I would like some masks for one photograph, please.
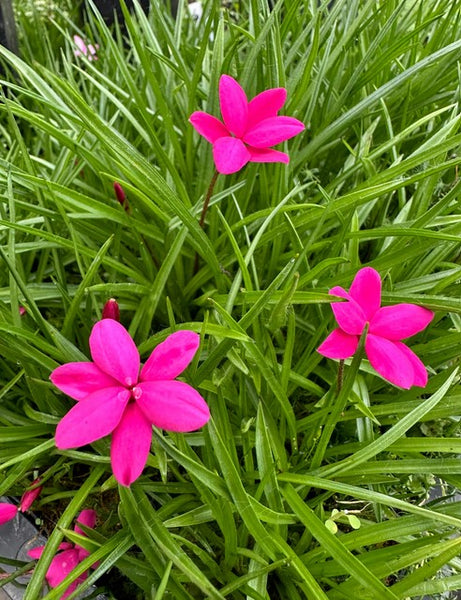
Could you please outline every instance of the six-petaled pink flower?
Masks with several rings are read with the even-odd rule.
[[[58,548],[59,552],[53,558],[46,574],[46,579],[49,585],[53,588],[58,586],[71,572],[77,565],[90,555],[88,551],[79,545],[68,542],[62,542]],[[79,523],[89,528],[94,528],[97,516],[95,511],[91,509],[87,509],[82,511],[77,519],[74,531],[81,535],[86,535],[84,531],[78,526]],[[73,582],[69,586],[61,597],[62,600],[68,597],[76,588],[81,583],[87,578],[88,573],[84,573]],[[30,557],[36,559],[40,558],[46,546],[41,546],[32,549],[27,553]],[[95,563],[94,567],[98,566]]]
[[[86,445],[112,433],[111,446],[111,462],[114,475],[118,482],[128,487],[141,473],[146,463],[151,446],[152,426],[175,432],[188,432],[198,429],[208,422],[210,415],[206,402],[196,390],[184,382],[174,379],[188,366],[199,346],[199,335],[191,331],[183,330],[172,334],[155,348],[140,371],[140,357],[134,342],[124,327],[114,319],[104,319],[94,324],[89,341],[91,354],[94,362],[79,362],[62,365],[53,371],[50,377],[55,386],[78,402],[59,422],[56,432],[56,444],[59,449],[67,449]]]
[[[77,48],[74,51],[74,55],[77,57],[81,56],[85,56],[89,61],[98,60],[96,53],[99,46],[98,44],[92,45],[94,44],[86,44],[82,38],[78,35],[74,35],[73,40]]]
[[[397,386],[408,389],[412,386],[424,387],[427,383],[427,371],[420,359],[401,340],[414,335],[424,329],[432,319],[434,315],[432,311],[413,304],[399,304],[392,306],[381,307],[381,279],[379,273],[370,267],[366,267],[358,271],[348,292],[338,286],[331,289],[329,293],[347,300],[347,302],[333,302],[331,306],[339,327],[331,333],[318,349],[318,352],[327,357],[335,359],[346,359],[353,355],[357,349],[360,337],[367,323],[369,328],[365,340],[365,352],[372,366],[381,376]]]
[[[249,162],[276,162],[289,163],[288,154],[269,148],[296,135],[305,129],[304,124],[295,118],[276,115],[286,100],[286,90],[282,88],[269,89],[257,95],[249,103],[243,88],[229,75],[222,75],[219,84],[219,97],[223,122],[208,113],[197,111],[192,114],[189,120],[200,135],[213,145],[213,156],[218,173],[230,174],[238,171]]]

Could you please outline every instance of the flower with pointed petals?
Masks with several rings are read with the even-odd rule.
[[[74,55],[77,57],[81,56],[85,56],[89,61],[98,60],[96,53],[99,46],[98,44],[92,45],[94,44],[86,44],[82,38],[78,35],[74,35],[73,38],[76,48],[74,51]]]
[[[60,550],[52,560],[46,574],[46,580],[51,588],[57,587],[71,572],[77,565],[90,555],[88,551],[79,545],[68,542],[62,542],[57,549]],[[86,509],[81,512],[76,522],[74,529],[76,533],[85,536],[85,532],[78,526],[79,523],[89,528],[94,528],[97,516],[95,511],[91,509]],[[68,597],[76,588],[81,583],[87,578],[88,574],[84,573],[73,582],[69,586],[61,597],[62,600]],[[31,558],[36,559],[40,558],[46,546],[41,546],[32,549],[27,553]]]
[[[365,340],[365,352],[373,368],[385,379],[397,386],[406,389],[413,386],[426,387],[428,375],[425,366],[412,350],[401,341],[423,330],[430,323],[435,313],[417,305],[403,303],[392,306],[381,307],[381,279],[379,273],[371,267],[365,267],[358,271],[348,292],[338,286],[331,289],[330,294],[344,298],[347,302],[332,302],[331,306],[339,327],[331,333],[318,349],[319,353],[329,358],[338,359],[346,359],[353,355],[357,349],[360,337],[368,322],[368,330]]]
[[[276,115],[286,101],[286,88],[269,89],[257,95],[249,103],[244,91],[235,79],[227,75],[222,75],[219,84],[219,97],[223,122],[208,113],[197,111],[192,114],[189,119],[194,128],[209,142],[213,145],[213,157],[218,172],[222,174],[230,174],[238,171],[249,162],[276,162],[289,163],[288,154],[270,148],[293,137],[305,129],[304,124],[295,118]]]
[[[151,446],[152,426],[175,432],[188,432],[198,429],[208,422],[210,415],[206,402],[196,390],[184,382],[174,379],[188,366],[199,346],[199,336],[195,332],[184,330],[175,332],[155,348],[140,371],[140,357],[134,342],[125,328],[114,319],[104,319],[94,324],[89,341],[93,362],[67,363],[54,370],[50,377],[55,386],[78,402],[59,422],[56,432],[56,444],[59,449],[70,449],[89,444],[112,433],[111,448],[111,460],[114,476],[121,485],[128,486],[141,474],[146,463]]]

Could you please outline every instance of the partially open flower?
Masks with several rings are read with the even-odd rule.
[[[53,588],[58,586],[71,572],[77,565],[90,555],[88,551],[79,545],[68,542],[62,542],[58,548],[58,552],[53,559],[46,574],[46,579],[49,585]],[[76,522],[74,529],[76,533],[85,536],[85,532],[78,526],[79,523],[89,528],[94,528],[97,516],[95,511],[91,509],[86,509],[81,512]],[[76,588],[81,583],[88,577],[88,573],[84,573],[73,582],[67,589],[61,597],[62,600],[68,597]],[[42,546],[31,549],[27,554],[32,558],[37,559],[41,557],[46,546]]]

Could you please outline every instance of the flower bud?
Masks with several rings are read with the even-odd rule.
[[[21,499],[19,506],[19,510],[22,512],[28,511],[33,503],[40,494],[42,490],[42,486],[37,486],[37,487],[25,491]],[[40,479],[35,479],[32,485],[39,483]]]
[[[121,185],[117,182],[114,182],[113,186],[115,194],[116,197],[121,206],[126,210],[124,211],[128,211],[129,207],[125,192]]]
[[[112,319],[119,322],[120,320],[120,311],[119,306],[117,302],[114,298],[110,298],[105,304],[102,311],[102,319]]]

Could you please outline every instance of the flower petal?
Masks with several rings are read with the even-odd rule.
[[[253,98],[248,105],[248,129],[251,129],[264,119],[276,116],[278,112],[285,102],[287,94],[286,88],[273,88],[264,91]]]
[[[404,389],[409,389],[414,383],[415,375],[412,363],[399,346],[399,342],[395,342],[373,334],[368,334],[365,341],[365,349],[368,359],[375,370],[384,378],[393,384]]]
[[[238,137],[242,137],[246,130],[247,126],[248,104],[247,98],[244,91],[235,79],[227,75],[223,74],[220,79],[219,84],[219,90],[220,106],[223,120],[228,130]]]
[[[60,449],[74,448],[88,444],[107,435],[113,431],[119,422],[131,395],[130,391],[120,387],[111,387],[94,393],[78,403],[64,416],[58,424],[56,431],[56,446]]]
[[[16,505],[9,503],[0,503],[0,525],[1,525],[13,519],[18,512],[18,508]]]
[[[30,549],[27,553],[27,555],[34,559],[39,559],[42,554],[45,548],[45,545],[37,547]]]
[[[86,536],[86,533],[79,527],[79,523],[89,528],[93,529],[95,526],[97,518],[97,514],[95,510],[91,509],[84,509],[79,515],[77,519],[75,524],[74,531],[79,534]]]
[[[140,407],[147,419],[157,427],[170,431],[181,432],[186,432],[198,429],[208,422],[210,415],[209,409],[205,401],[197,391],[186,383],[178,381],[157,381],[141,383],[135,388],[134,392],[138,406]]]
[[[128,332],[121,324],[112,319],[104,319],[97,322],[94,326],[90,336],[89,343],[92,357],[97,366],[103,371],[124,385],[129,386],[135,385],[138,379],[140,360],[139,354],[135,344]]]
[[[249,146],[247,147],[251,157],[249,162],[259,162],[263,163],[274,162],[279,162],[287,164],[289,163],[289,157],[286,153],[278,151],[273,149],[265,148],[254,148]]]
[[[76,400],[81,400],[96,391],[104,388],[118,386],[118,381],[106,374],[95,364],[91,362],[71,362],[63,365],[57,368],[51,373],[50,378],[53,384],[64,393]]]
[[[208,142],[213,143],[219,138],[222,137],[230,136],[230,133],[224,124],[217,118],[207,113],[200,111],[195,111],[189,118],[190,122],[199,134],[203,136]]]
[[[351,285],[349,292],[350,296],[361,306],[368,321],[371,319],[379,308],[381,303],[381,279],[379,273],[374,269],[370,267],[364,267],[358,271]]]
[[[319,347],[317,351],[324,356],[333,359],[344,359],[348,358],[354,354],[357,348],[359,339],[358,336],[348,334],[341,329],[337,328],[331,333]]]
[[[73,35],[73,40],[79,51],[85,55],[86,55],[87,51],[87,47],[83,39],[78,35]]]
[[[412,365],[414,373],[414,376],[412,385],[420,387],[426,387],[428,379],[428,374],[425,366],[416,354],[402,342],[394,342],[399,349],[403,352]]]
[[[39,559],[43,553],[44,550],[46,546],[44,545],[33,548],[27,552],[28,556],[35,559]],[[63,542],[58,546],[58,550],[66,550],[71,549],[75,546],[72,543],[68,542]]]
[[[53,558],[46,574],[46,579],[51,587],[57,587],[65,578],[79,563],[78,552],[73,548],[59,553]]]
[[[247,131],[243,137],[243,141],[247,144],[259,148],[264,148],[272,146],[289,139],[302,132],[305,128],[303,123],[294,118],[285,116],[275,116],[263,120]]]
[[[370,332],[391,340],[400,340],[414,335],[425,328],[430,322],[434,316],[434,312],[416,305],[403,303],[395,305],[380,308],[375,314],[370,323]]]
[[[240,139],[229,137],[221,137],[213,145],[213,156],[216,167],[219,173],[224,174],[230,174],[238,171],[249,162],[251,156],[249,151]]]
[[[339,286],[337,286],[329,290],[330,295],[338,296],[346,299],[349,302],[332,302],[331,306],[337,322],[341,329],[346,333],[352,335],[361,335],[366,322],[365,314],[359,305],[344,289]]]
[[[163,380],[170,380],[175,378],[189,365],[197,351],[200,343],[200,337],[197,333],[187,330],[182,330],[169,335],[164,342],[160,343],[152,352],[141,371],[140,381]]]
[[[114,475],[117,481],[124,486],[128,486],[140,476],[146,464],[151,446],[152,434],[152,426],[136,403],[132,403],[128,405],[121,421],[112,434],[111,447],[111,462]]]

